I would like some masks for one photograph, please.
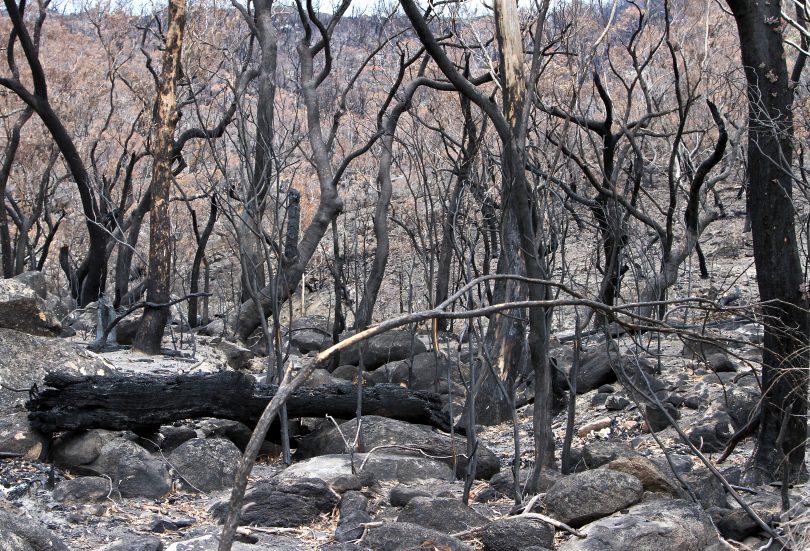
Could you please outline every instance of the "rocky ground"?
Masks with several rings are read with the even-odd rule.
[[[785,512],[778,487],[743,487],[739,475],[752,446],[748,439],[719,468],[737,493],[769,527],[770,533],[756,524],[678,434],[663,409],[710,461],[716,460],[732,433],[746,423],[759,398],[757,363],[761,338],[757,325],[737,323],[713,330],[725,347],[671,337],[647,343],[621,338],[607,344],[596,336],[585,342],[577,383],[577,413],[572,454],[575,473],[565,476],[552,468],[544,472],[540,497],[514,506],[514,427],[510,424],[481,428],[476,480],[471,487],[469,506],[462,503],[465,442],[430,428],[370,415],[362,420],[362,453],[350,449],[356,433],[356,422],[305,418],[298,428],[293,465],[284,467],[275,444],[267,442],[252,476],[242,513],[243,526],[234,549],[307,550],[487,549],[492,551],[557,549],[563,551],[780,549],[772,537],[775,532],[796,549],[809,548],[807,486],[791,487]],[[249,348],[214,337],[194,336],[175,328],[165,342],[171,353],[159,358],[141,356],[125,348],[99,353],[88,352],[95,315],[93,308],[59,322],[56,305],[34,275],[14,282],[0,281],[0,449],[0,537],[8,550],[215,550],[225,501],[250,429],[234,421],[211,419],[182,420],[149,434],[95,430],[58,434],[49,447],[45,436],[30,427],[23,407],[29,388],[51,370],[80,374],[130,373],[169,374],[238,369],[262,379],[267,363]],[[375,338],[366,356],[365,384],[390,383],[439,392],[459,413],[466,368],[452,346],[438,357],[426,349],[427,337],[402,331]],[[302,365],[307,355],[325,345],[325,320],[312,317],[296,320],[289,335],[295,365]],[[531,404],[519,409],[520,482],[524,482],[532,461]],[[356,353],[349,351],[335,372],[316,371],[309,385],[345,383],[356,379]],[[571,367],[572,344],[555,342],[553,355],[561,368]],[[561,449],[566,426],[565,412],[553,420],[557,449]],[[131,340],[131,327],[119,327],[118,342]]]

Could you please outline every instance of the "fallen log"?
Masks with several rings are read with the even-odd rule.
[[[130,430],[138,433],[151,431],[158,427],[178,420],[209,417],[240,421],[252,428],[276,392],[278,386],[261,384],[251,377],[238,372],[227,371],[218,373],[164,376],[134,375],[78,376],[60,373],[46,374],[44,389],[32,391],[31,398],[26,404],[32,427],[46,433],[84,429]],[[450,430],[450,420],[437,395],[419,391],[413,391],[394,385],[378,385],[362,388],[363,414],[383,416],[410,422],[429,425],[446,431]],[[323,417],[328,414],[334,417],[349,419],[354,417],[357,403],[357,386],[349,383],[314,387],[303,387],[294,392],[286,405],[289,417]]]

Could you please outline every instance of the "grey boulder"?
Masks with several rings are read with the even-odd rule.
[[[339,501],[339,496],[322,480],[315,478],[300,478],[302,479],[262,480],[246,492],[240,516],[240,524],[274,527],[296,527],[311,523],[324,513],[331,513]],[[218,502],[212,509],[213,515],[221,521],[225,518],[227,510],[227,502]]]
[[[0,539],[4,551],[69,551],[68,547],[52,532],[35,520],[28,517],[21,511],[14,511],[4,505],[0,512]]]
[[[598,469],[573,474],[561,479],[548,490],[545,501],[549,515],[562,522],[574,526],[579,526],[608,515],[637,503],[643,495],[643,486],[640,480],[634,476],[621,472],[604,469]]]
[[[241,456],[240,452],[236,445],[226,438],[216,438],[206,439],[194,438],[183,443],[170,454],[169,461],[185,486],[193,490],[204,492],[218,491],[232,486]]]
[[[426,347],[417,336],[406,330],[393,330],[370,338],[360,343],[352,345],[341,351],[340,357],[342,364],[359,365],[361,348],[363,353],[363,364],[365,369],[369,371],[389,362],[405,359],[427,351]]]
[[[516,517],[508,518],[495,520],[483,529],[481,536],[485,551],[520,551],[532,546],[551,548],[553,544],[554,534],[554,528],[548,524],[537,519]]]
[[[418,525],[401,522],[394,522],[370,529],[362,540],[361,544],[375,551],[411,551],[415,549],[442,549],[448,551],[473,551],[471,547],[455,537]]]
[[[721,549],[715,530],[708,515],[698,506],[684,500],[659,500],[644,503],[631,507],[627,513],[617,513],[587,525],[582,530],[587,536],[583,539],[573,538],[560,547],[558,551],[625,551],[629,549],[636,551],[713,551]]]
[[[489,524],[488,519],[457,499],[444,497],[440,498],[416,497],[409,501],[397,518],[397,522],[402,522],[415,524],[449,534],[460,532],[473,528],[479,528]]]
[[[55,315],[47,309],[43,298],[39,296],[35,290],[24,283],[14,279],[0,279],[0,328],[11,329],[33,335],[49,337],[59,337],[62,328],[61,324]]]
[[[123,497],[133,497],[160,498],[171,490],[171,478],[165,463],[152,456],[143,448],[132,442],[123,438],[114,438],[102,446],[99,456],[91,463],[85,465],[82,469],[101,475],[108,476],[118,488]]]

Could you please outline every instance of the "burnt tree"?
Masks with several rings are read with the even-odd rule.
[[[799,56],[793,79],[789,79],[783,42],[780,1],[726,0],[736,20],[740,42],[742,61],[747,82],[749,109],[747,208],[750,216],[758,287],[763,306],[764,334],[762,383],[764,392],[760,411],[759,428],[750,479],[755,482],[783,479],[794,480],[805,477],[805,443],[807,436],[808,348],[808,296],[800,258],[794,220],[792,159],[794,134],[792,109],[794,95],[792,83],[801,72],[805,56]],[[788,424],[781,439],[782,424]]]
[[[156,129],[152,152],[154,161],[151,186],[149,278],[147,289],[147,301],[154,304],[165,304],[170,300],[171,239],[169,205],[172,177],[172,158],[175,131],[178,119],[176,94],[185,25],[185,0],[169,0],[169,20],[158,92],[153,117]],[[149,354],[160,353],[163,334],[169,313],[168,307],[154,307],[146,306],[133,345],[136,349]]]

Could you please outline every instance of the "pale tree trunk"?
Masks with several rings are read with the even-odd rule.
[[[133,345],[135,349],[150,354],[160,354],[162,337],[169,313],[169,307],[156,305],[169,303],[170,297],[171,251],[171,221],[169,215],[169,205],[172,176],[171,165],[175,131],[178,120],[176,95],[177,81],[180,74],[180,66],[185,23],[185,0],[169,0],[169,19],[166,35],[166,41],[154,116],[156,131],[153,144],[153,172],[151,185],[150,232],[149,281],[147,289],[147,301],[156,306],[146,306]]]
[[[252,300],[248,288],[262,289],[267,284],[264,263],[264,250],[262,222],[266,207],[266,198],[272,184],[273,169],[274,109],[276,91],[277,45],[277,36],[272,19],[273,0],[255,0],[253,17],[244,10],[243,15],[248,21],[259,44],[261,55],[257,80],[258,90],[256,120],[255,153],[253,176],[245,195],[244,202],[239,218],[240,252],[243,256],[242,265],[250,267],[250,271],[243,270],[242,277],[241,301],[246,302]],[[251,278],[251,282],[246,281],[247,276]]]

